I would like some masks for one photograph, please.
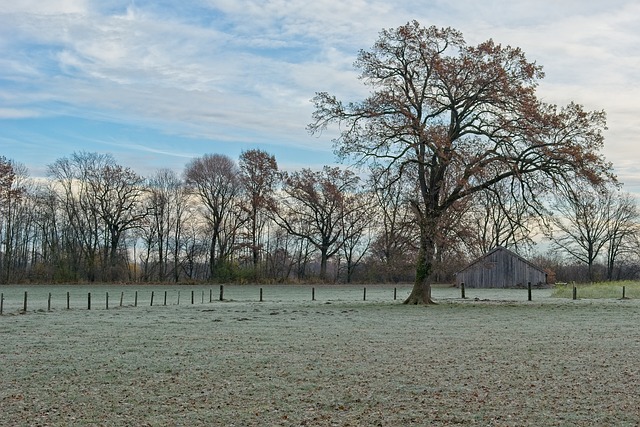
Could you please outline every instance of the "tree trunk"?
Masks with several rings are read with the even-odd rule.
[[[433,267],[435,251],[435,243],[431,237],[427,236],[425,232],[421,232],[420,249],[418,255],[415,282],[411,293],[408,298],[404,301],[404,304],[415,305],[424,305],[435,304],[431,297],[431,288]]]
[[[217,240],[216,237],[217,237],[215,231],[214,231],[212,236],[210,249],[209,252],[209,262],[210,274],[210,278],[213,279],[216,277],[216,253],[215,249]]]
[[[324,248],[320,248],[321,252],[320,274],[320,277],[322,281],[326,281],[327,275],[327,263],[328,259],[327,254],[328,249],[323,247]]]

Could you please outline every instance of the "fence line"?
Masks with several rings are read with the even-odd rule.
[[[40,311],[45,311],[40,308],[33,305],[42,300],[25,290],[22,302],[22,308],[17,312]],[[277,293],[271,294],[272,289],[260,287],[257,290],[255,299],[248,299],[245,301],[253,301],[262,302],[268,299],[268,294],[273,297],[278,297]],[[60,306],[56,306],[55,302],[60,300],[56,298],[54,293],[48,292],[46,296],[46,311],[50,311],[63,308]],[[96,295],[95,290],[100,289],[97,286],[94,291],[85,293],[86,310],[90,310],[95,309]],[[70,310],[75,304],[75,308],[80,308],[76,301],[74,305],[73,300],[77,301],[78,295],[73,298],[71,292],[67,291],[62,295],[66,295],[66,309]],[[292,301],[317,301],[316,296],[316,287],[312,287],[308,289],[309,293],[307,297],[302,299],[293,297]],[[386,288],[378,289],[379,294],[384,291],[388,291],[389,296],[389,300],[397,301],[398,291],[396,287],[390,289]],[[8,304],[8,300],[4,292],[0,296],[0,315],[5,314]],[[209,301],[205,302],[205,290],[202,290],[200,304],[214,303],[213,289],[209,289]],[[104,294],[104,309],[109,310],[117,306],[110,304],[110,296],[108,290]],[[133,291],[133,303],[127,306],[138,307],[139,303],[139,295],[137,290]],[[149,306],[153,307],[156,300],[155,290],[151,290],[149,296]],[[120,291],[119,308],[125,307],[125,291]],[[219,297],[218,301],[228,301],[224,299],[224,286],[220,284]],[[177,296],[175,305],[181,305],[181,291],[177,289],[176,294]],[[191,294],[190,305],[196,305],[195,291],[191,289]],[[165,290],[164,293],[163,306],[167,306],[168,302],[169,292]],[[367,302],[367,287],[363,289],[362,300]],[[355,288],[334,288],[347,292]]]
[[[234,290],[243,289],[241,292],[243,299],[225,299],[225,286],[220,284],[218,301],[232,301],[261,302],[269,300],[286,301],[315,301],[322,300],[321,292],[328,289],[332,298],[326,296],[325,301],[387,301],[397,301],[399,296],[397,287],[378,286],[359,288],[362,292],[359,299],[356,294],[357,286],[327,285],[321,288],[304,286],[296,288],[294,284],[284,292],[289,298],[279,299],[278,289],[285,288],[280,286],[270,287],[239,286]],[[8,310],[13,312],[44,311],[43,307],[34,306],[43,300],[33,296],[36,292],[24,291],[22,303],[22,310],[17,309],[17,302],[14,297],[9,300],[5,291],[0,294],[0,315],[7,314]],[[61,299],[54,299],[52,291],[45,294],[47,311],[63,308],[55,303]],[[174,304],[169,303],[169,291],[164,290],[164,297],[162,301],[162,306],[173,305],[181,305],[181,290],[175,290],[177,297]],[[158,306],[160,302],[156,298],[156,290],[149,290],[148,299],[142,295],[144,301],[148,301],[148,306]],[[517,292],[526,292],[526,301],[532,301],[533,295],[531,284],[523,290],[510,289],[510,296]],[[213,289],[209,287],[209,301],[205,300],[205,289],[201,289],[200,304],[214,303]],[[444,298],[468,300],[468,290],[462,282],[459,289],[459,298]],[[95,308],[92,304],[92,292],[86,292],[86,309],[91,310]],[[110,304],[109,291],[105,292],[104,308],[108,310],[117,306]],[[66,310],[72,309],[72,292],[66,291]],[[139,295],[138,290],[130,290],[133,294],[133,307],[138,307],[139,301]],[[125,307],[125,291],[120,291],[119,308]],[[190,305],[196,305],[195,290],[191,290]],[[622,290],[622,299],[630,299],[623,285]],[[577,300],[577,289],[574,285],[572,298]],[[370,289],[375,290],[376,297],[371,299],[372,294],[367,294]],[[255,291],[253,298],[246,290]],[[75,308],[82,308],[82,305],[75,302]],[[345,293],[336,299],[336,293]],[[90,288],[95,292],[100,287]],[[519,300],[525,301],[523,295]],[[501,300],[500,296],[494,300]],[[306,296],[301,292],[304,289]],[[75,299],[79,298],[76,292]],[[495,289],[494,291],[507,291]],[[410,284],[405,287],[410,289]]]

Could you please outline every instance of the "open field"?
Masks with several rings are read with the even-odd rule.
[[[428,308],[400,305],[410,288],[398,288],[398,300],[393,302],[393,287],[367,287],[367,302],[362,301],[364,287],[316,287],[316,301],[311,301],[310,287],[264,287],[264,302],[258,302],[258,287],[225,288],[225,302],[208,302],[209,288],[182,288],[180,306],[174,298],[167,306],[149,306],[148,292],[164,292],[164,288],[139,288],[139,306],[134,308],[128,295],[123,308],[117,307],[121,291],[116,287],[72,288],[77,294],[75,308],[65,310],[67,288],[29,287],[30,303],[29,314],[17,315],[25,287],[0,289],[7,298],[4,316],[0,317],[0,425],[225,426],[446,426],[637,426],[640,422],[637,394],[640,389],[640,300],[573,300],[550,298],[550,290],[534,290],[534,302],[526,302],[527,290],[489,291],[467,290],[468,301],[459,300],[459,290],[446,288],[433,290],[442,303]],[[46,312],[46,297],[50,289],[65,296],[55,296],[52,312]],[[86,291],[96,294],[92,311],[86,310]],[[113,308],[105,310],[105,292],[112,294]],[[197,301],[191,305],[191,289]],[[167,288],[169,296],[177,289]]]
[[[623,294],[623,287],[625,298],[640,298],[640,282],[624,281],[618,281],[616,282],[598,282],[583,284],[568,284],[558,285],[553,289],[552,296],[559,298],[572,298],[573,286],[576,286],[578,298],[597,299],[601,299],[622,298]]]

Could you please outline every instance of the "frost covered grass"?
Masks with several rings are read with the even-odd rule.
[[[34,310],[22,315],[14,311],[0,318],[0,425],[301,426],[443,426],[447,425],[508,426],[636,426],[640,421],[637,394],[640,378],[637,356],[640,346],[640,302],[635,300],[562,300],[550,298],[547,290],[534,291],[534,302],[526,302],[527,291],[467,291],[468,300],[457,299],[459,290],[443,288],[433,290],[441,304],[425,308],[399,304],[409,288],[398,289],[398,301],[393,301],[393,287],[368,288],[366,302],[362,301],[363,288],[316,287],[316,301],[310,301],[310,288],[294,287],[276,297],[275,289],[264,287],[264,302],[258,302],[257,287],[228,288],[228,301],[190,304],[190,289],[181,291],[186,303],[149,307],[148,303],[111,309],[53,309],[50,313],[35,307],[38,291],[34,290]]]
[[[611,299],[622,298],[623,294],[623,288],[624,286],[625,298],[640,298],[640,282],[626,281],[614,281],[612,282],[597,282],[585,284],[579,284],[575,285],[577,289],[577,297],[588,299]],[[573,294],[573,284],[556,285],[551,296],[559,298],[572,298]]]

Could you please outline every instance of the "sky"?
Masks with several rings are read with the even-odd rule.
[[[275,155],[281,169],[319,168],[335,162],[330,131],[318,137],[305,131],[313,110],[310,100],[318,91],[326,91],[345,101],[359,101],[367,94],[353,65],[359,50],[371,48],[383,28],[394,28],[415,19],[425,26],[452,27],[462,32],[469,45],[491,39],[500,44],[521,47],[529,60],[543,66],[546,77],[539,82],[538,95],[544,101],[562,106],[575,101],[590,110],[606,110],[608,119],[604,155],[612,162],[625,190],[640,194],[640,150],[636,145],[640,131],[640,3],[636,0],[456,0],[411,0],[395,2],[384,0],[105,0],[0,0],[0,155],[25,165],[33,177],[45,176],[48,165],[77,151],[111,153],[117,162],[147,176],[164,167],[180,173],[191,159],[207,154],[225,154],[235,159],[243,150],[261,149]]]

